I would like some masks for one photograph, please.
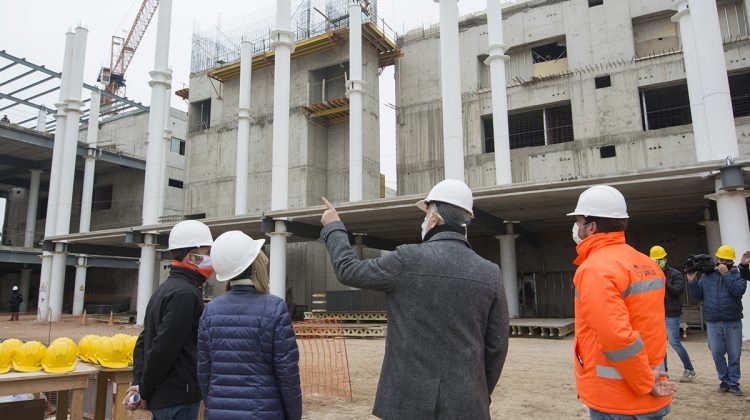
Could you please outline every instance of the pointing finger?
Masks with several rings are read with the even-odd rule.
[[[335,208],[325,197],[321,197],[321,199],[328,210],[332,210],[335,211]]]

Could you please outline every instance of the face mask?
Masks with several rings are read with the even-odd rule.
[[[431,215],[432,214],[428,214],[423,221],[421,225],[421,237],[423,241],[430,229],[428,228],[429,224],[429,219]]]
[[[197,267],[203,269],[212,267],[212,263],[210,257],[211,256],[199,254],[191,254],[195,257],[199,257],[201,261],[197,264],[193,264]]]
[[[581,243],[583,241],[582,240],[579,236],[579,227],[576,221],[574,224],[572,228],[572,236],[573,240],[577,245]]]
[[[657,260],[657,264],[658,264],[660,268],[664,269],[666,265],[666,261],[663,259],[659,259],[661,260]]]

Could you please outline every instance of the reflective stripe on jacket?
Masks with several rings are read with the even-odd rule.
[[[580,400],[591,408],[607,413],[632,415],[654,412],[670,404],[672,397],[655,397],[650,394],[654,383],[654,369],[661,368],[666,354],[667,337],[664,318],[665,279],[662,270],[648,257],[626,244],[623,232],[594,234],[577,246],[578,258],[574,261],[579,266],[574,276],[575,296],[575,368],[577,388]]]

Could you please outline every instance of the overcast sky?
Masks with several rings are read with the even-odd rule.
[[[89,30],[84,81],[94,85],[100,68],[108,64],[112,34],[125,37],[143,0],[104,1],[100,0],[24,0],[18,1],[0,0],[0,49],[60,72],[66,31],[80,24]],[[195,22],[204,30],[217,23],[219,16],[225,21],[262,9],[273,8],[274,0],[212,0],[208,1],[186,0],[173,0],[173,7],[169,63],[174,72],[172,86],[176,91],[189,83],[191,37]],[[399,33],[438,21],[439,5],[432,0],[379,0],[379,15]],[[393,74],[393,66],[382,72],[380,85],[381,113],[381,172],[386,173],[387,185],[392,188],[396,186],[395,125],[394,111],[384,105],[395,102]],[[126,74],[128,98],[148,105],[150,101],[149,77],[148,72],[153,69],[155,38],[157,17],[155,16]],[[485,8],[486,0],[459,0],[459,13],[463,15]],[[5,111],[14,122],[35,116],[10,109]],[[172,95],[172,106],[186,110],[187,104],[180,98]],[[51,106],[57,97],[56,93],[44,103]],[[1,83],[8,76],[3,74],[0,78]]]

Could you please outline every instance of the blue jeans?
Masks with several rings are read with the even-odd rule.
[[[693,371],[694,369],[687,351],[682,344],[680,340],[680,316],[675,317],[665,317],[667,334],[669,343],[676,352],[682,362],[684,369]],[[665,367],[666,365],[666,358],[665,360]]]
[[[152,420],[197,420],[200,406],[200,402],[195,402],[195,403],[173,406],[160,409],[151,410],[152,416]]]
[[[661,420],[665,416],[671,412],[671,405],[669,405],[655,412],[635,415],[610,414],[601,412],[590,408],[590,419],[593,420]]]
[[[740,364],[740,360],[742,341],[742,320],[737,321],[719,322],[706,322],[707,326],[708,344],[711,351],[720,381],[732,386],[738,386],[741,377]]]

